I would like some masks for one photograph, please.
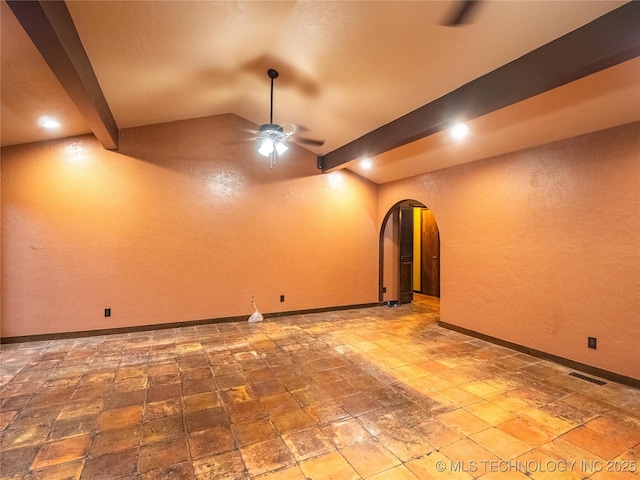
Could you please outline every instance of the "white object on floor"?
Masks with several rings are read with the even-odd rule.
[[[255,309],[255,312],[249,317],[248,322],[252,323],[257,322],[263,321],[264,318],[262,314],[257,308],[254,301],[253,296],[252,298],[252,303]]]

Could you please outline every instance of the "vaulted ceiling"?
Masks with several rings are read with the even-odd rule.
[[[625,8],[625,15],[640,32],[640,9],[623,1],[481,1],[470,23],[455,27],[442,25],[459,2],[445,1],[66,1],[68,12],[116,128],[125,128],[233,112],[257,125],[269,122],[269,67],[281,74],[275,82],[274,123],[302,125],[306,137],[325,140],[323,145],[304,147],[335,162],[328,167],[349,168],[376,182],[380,183],[618,125],[640,120],[640,35],[619,39],[610,47],[598,36],[590,46],[588,33],[567,42],[568,35]],[[5,0],[1,1],[1,140],[3,146],[96,132],[95,119],[87,118],[87,108],[70,90],[68,78],[53,73],[57,69],[34,44],[34,33],[27,33]],[[569,48],[578,53],[603,45],[608,57],[571,67]],[[466,120],[472,132],[464,143],[453,143],[444,127],[456,120]],[[485,84],[498,85],[505,82],[498,92],[517,92],[505,106],[489,98]],[[45,131],[36,123],[43,114],[55,117],[63,124],[57,131]],[[561,70],[525,62],[542,47],[546,49],[541,61],[553,60]],[[520,84],[555,76],[536,90],[511,88],[509,78]],[[407,118],[413,133],[396,120],[418,109],[425,115]],[[364,156],[371,158],[374,167],[365,171],[358,162]],[[465,112],[463,98],[474,98],[477,105]],[[564,39],[561,50],[544,47]],[[519,76],[500,75],[500,71],[520,71]],[[381,131],[371,144],[369,132]],[[385,141],[397,134],[404,142]],[[416,127],[416,122],[428,121],[432,124]]]

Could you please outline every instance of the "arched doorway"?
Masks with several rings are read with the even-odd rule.
[[[440,297],[440,244],[438,227],[432,212],[423,204],[415,200],[404,200],[397,203],[387,212],[380,229],[379,266],[379,301],[394,304],[411,303],[414,292],[435,297]]]

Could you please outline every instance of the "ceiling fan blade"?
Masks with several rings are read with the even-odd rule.
[[[475,11],[481,2],[481,0],[460,0],[447,21],[442,25],[449,26],[461,26],[470,23]]]
[[[298,137],[292,137],[292,141],[296,143],[305,144],[316,146],[320,146],[324,145],[325,142],[322,140],[311,139]]]
[[[295,134],[298,129],[298,127],[296,125],[292,124],[284,124],[282,125],[283,129],[283,132],[287,135],[291,136],[291,135]]]

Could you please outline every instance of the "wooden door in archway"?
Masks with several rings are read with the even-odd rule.
[[[440,297],[440,241],[438,228],[434,217],[431,211],[425,208],[421,210],[421,272],[420,293],[436,297]]]
[[[414,204],[408,204],[399,206],[398,252],[399,256],[398,298],[398,304],[412,303],[413,299],[413,248],[414,226]]]

